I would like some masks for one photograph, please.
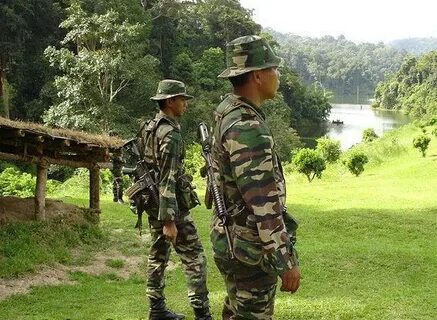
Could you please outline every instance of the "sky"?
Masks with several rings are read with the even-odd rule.
[[[254,20],[264,27],[268,27],[283,33],[290,33],[302,36],[319,37],[326,35],[338,36],[343,35],[348,39],[357,43],[366,42],[387,42],[398,39],[417,37],[437,37],[437,0],[307,0],[239,0],[243,7],[254,10]]]

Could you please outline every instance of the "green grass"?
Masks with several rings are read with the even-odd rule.
[[[437,318],[437,139],[433,138],[425,159],[412,146],[412,137],[419,131],[410,125],[362,148],[372,159],[360,177],[356,177],[339,165],[330,165],[320,180],[308,183],[304,176],[292,173],[287,176],[288,209],[300,222],[298,242],[302,273],[301,287],[296,295],[278,292],[274,319],[352,319],[404,319],[433,320]],[[75,272],[70,275],[75,284],[34,288],[29,294],[13,296],[0,302],[0,319],[146,319],[148,305],[145,296],[145,270],[124,280],[112,273],[95,276]],[[146,256],[147,248],[134,229],[135,218],[127,207],[113,204],[109,197],[103,197],[101,219],[105,248],[114,248],[128,256]],[[213,262],[208,234],[211,213],[202,206],[192,211],[208,258],[208,285],[215,318],[219,319],[222,301],[225,295],[222,279]],[[168,303],[172,308],[193,318],[186,295],[185,280],[179,263],[176,269],[167,273],[166,288]],[[86,206],[88,201],[84,198],[68,198],[70,202]],[[172,260],[178,262],[177,257],[172,254]]]
[[[120,269],[124,267],[125,263],[125,261],[120,259],[107,259],[105,262],[106,265],[112,268],[116,269]]]
[[[74,263],[74,258],[69,250],[80,245],[84,254],[92,248],[95,250],[104,238],[100,228],[87,220],[86,210],[81,218],[81,216],[66,218],[59,217],[53,220],[41,222],[37,222],[15,223],[6,225],[0,228],[0,274],[0,278],[7,278],[16,277],[36,270],[38,264],[53,264],[57,262],[68,264]]]

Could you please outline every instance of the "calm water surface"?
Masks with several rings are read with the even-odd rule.
[[[332,139],[339,140],[341,144],[342,149],[345,150],[357,143],[361,142],[363,131],[368,128],[373,128],[378,135],[380,136],[387,131],[401,126],[410,122],[409,117],[399,112],[393,111],[384,111],[371,109],[370,105],[344,104],[333,104],[328,122],[320,126],[315,126],[298,129],[302,136],[305,144],[311,147],[315,147],[315,139],[324,135]],[[332,120],[340,120],[344,124],[333,124]]]

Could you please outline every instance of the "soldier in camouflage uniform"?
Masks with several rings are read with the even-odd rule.
[[[184,173],[183,162],[185,154],[184,145],[177,120],[185,111],[187,107],[187,102],[192,96],[186,94],[185,86],[182,82],[173,80],[164,80],[159,83],[157,94],[150,99],[158,102],[160,109],[153,120],[145,123],[140,131],[140,135],[143,139],[144,147],[144,158],[149,168],[153,168],[159,191],[159,207],[154,210],[147,210],[152,241],[148,259],[148,266],[147,295],[150,300],[150,319],[184,319],[184,316],[175,313],[167,309],[165,305],[164,288],[164,272],[168,262],[172,244],[184,267],[187,280],[188,296],[195,313],[195,319],[202,320],[212,319],[210,314],[209,307],[208,293],[206,285],[206,258],[189,210],[199,203],[192,187],[190,181]]]
[[[231,217],[228,225],[231,235],[231,247],[235,257],[231,260],[228,244],[223,227],[218,218],[214,219],[211,234],[214,252],[214,259],[225,281],[227,293],[223,310],[223,319],[272,319],[278,275],[282,280],[281,290],[295,292],[300,285],[300,273],[297,256],[294,246],[297,223],[286,211],[285,202],[285,183],[281,165],[275,150],[275,144],[260,106],[263,101],[274,98],[279,86],[279,73],[277,69],[280,61],[265,40],[257,36],[244,36],[231,41],[227,47],[227,69],[220,74],[219,78],[228,78],[234,87],[233,93],[227,95],[215,110],[212,137],[212,152],[215,181],[222,191],[226,207]]]
[[[124,163],[123,159],[121,155],[115,155],[112,159],[113,169],[112,167],[113,181],[113,186],[112,190],[113,192],[113,201],[122,204],[124,203],[123,198],[123,179],[122,168]]]

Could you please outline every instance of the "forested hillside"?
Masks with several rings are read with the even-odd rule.
[[[404,50],[411,54],[420,55],[427,53],[431,51],[437,50],[437,38],[431,37],[429,38],[414,38],[400,39],[387,43],[392,47],[399,50]]]
[[[267,29],[281,46],[280,52],[288,66],[296,71],[306,84],[315,83],[319,86],[333,92],[337,101],[344,97],[349,97],[349,102],[356,102],[363,103],[373,96],[373,92],[378,82],[383,81],[386,75],[396,72],[399,68],[406,53],[390,47],[382,43],[375,44],[369,43],[356,44],[342,36],[335,38],[331,36],[325,36],[321,38],[312,38],[280,33]]]
[[[399,71],[384,82],[379,84],[375,93],[375,107],[396,110],[401,110],[417,118],[427,118],[437,115],[437,51],[433,51],[419,58],[411,57],[405,59]]]
[[[228,82],[216,78],[225,67],[225,43],[239,36],[260,33],[262,27],[253,21],[251,11],[242,7],[238,0],[179,1],[175,0],[138,1],[124,0],[18,0],[0,4],[1,32],[0,38],[1,102],[1,114],[8,117],[41,122],[51,126],[64,127],[115,134],[128,137],[135,133],[141,120],[152,116],[156,107],[148,98],[154,94],[158,79],[173,78],[187,82],[189,92],[195,96],[182,123],[187,143],[194,140],[197,124],[201,120],[210,121],[213,108],[230,88]],[[305,87],[296,73],[285,67],[282,72],[280,95],[272,103],[268,117],[278,130],[291,139],[296,135],[290,126],[298,120],[322,121],[328,116],[330,108],[327,93],[314,86]]]

